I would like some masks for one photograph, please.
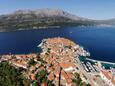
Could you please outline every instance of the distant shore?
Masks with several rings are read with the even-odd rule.
[[[51,28],[49,29],[53,28],[57,29],[55,28],[61,28],[61,26],[42,26],[44,27],[39,26],[41,27],[37,27],[27,28],[19,28],[16,30],[6,30],[0,29],[0,32],[11,32],[16,31],[29,30],[33,30],[42,29],[46,29]]]

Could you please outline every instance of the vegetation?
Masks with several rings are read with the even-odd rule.
[[[92,86],[89,84],[87,84],[81,80],[80,75],[78,73],[74,73],[74,77],[73,82],[76,83],[76,86]]]
[[[47,16],[47,15],[43,17],[44,16],[37,16],[37,15],[33,13],[23,14],[24,13],[20,14],[16,13],[18,14],[6,15],[0,16],[0,29],[3,31],[13,31],[21,29],[25,29],[26,30],[34,27],[35,28],[44,27],[59,26],[61,27],[66,26],[75,26],[86,25],[84,26],[90,25],[94,25],[94,21],[88,20],[83,20],[85,21],[78,19],[80,20],[73,20],[72,18],[64,16],[59,15],[55,16],[50,16],[52,17]]]
[[[47,70],[42,70],[40,71],[36,74],[37,81],[34,81],[34,84],[40,85],[38,86],[42,85],[41,84],[45,82],[48,86],[54,86],[52,83],[52,81],[48,80],[48,76],[47,78],[48,74]],[[35,85],[35,86],[36,86],[37,85]]]
[[[32,66],[36,64],[37,63],[33,60],[35,59],[31,59],[28,63],[29,66],[33,65]]]
[[[22,76],[21,71],[20,69],[17,69],[9,64],[8,62],[3,62],[1,63],[0,64],[0,86],[28,86],[27,83],[28,85],[28,81]]]

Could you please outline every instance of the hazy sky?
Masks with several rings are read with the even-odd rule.
[[[83,17],[95,19],[104,19],[115,18],[115,0],[0,0],[0,14],[3,14],[10,13],[16,10],[21,9],[32,9],[47,8],[60,8],[76,15]]]

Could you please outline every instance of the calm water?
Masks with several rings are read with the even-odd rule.
[[[86,49],[91,53],[91,58],[99,60],[101,60],[115,62],[115,27],[66,27],[68,28],[51,29],[33,30],[25,31],[7,32],[1,32],[0,35],[0,54],[8,54],[10,52],[16,54],[27,53],[36,52],[37,48],[37,46],[41,41],[42,39],[52,37],[63,37],[68,38],[74,41],[82,46]]]

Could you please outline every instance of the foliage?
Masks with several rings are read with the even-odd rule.
[[[0,22],[0,29],[4,31],[6,30],[7,31],[13,31],[17,30],[21,28],[22,29],[26,29],[24,30],[35,27],[37,28],[40,27],[44,27],[57,26],[61,26],[59,27],[66,26],[78,26],[83,25],[87,26],[89,25],[93,25],[96,23],[93,21],[87,21],[89,20],[83,21],[82,20],[76,21],[75,20],[65,17],[58,16],[46,17],[37,17],[37,16],[33,14],[34,15],[29,14],[27,15],[22,14],[18,15],[14,15],[14,17],[10,16],[1,17]]]
[[[20,70],[15,68],[16,67],[11,66],[8,62],[4,62],[0,63],[0,86],[28,86],[26,85],[27,83],[26,84],[27,80],[23,78],[23,77]]]
[[[74,73],[74,77],[73,82],[76,83],[77,86],[91,86],[89,83],[87,84],[81,80],[80,75],[78,73]]]
[[[32,86],[37,86],[37,82],[35,81],[33,81],[32,84]]]
[[[28,63],[29,66],[34,65],[37,63],[33,60],[35,59],[31,59]]]
[[[38,81],[39,84],[40,82],[40,84],[45,81],[47,80],[47,78],[48,72],[46,70],[42,70],[38,73],[37,73],[36,77]]]
[[[54,86],[52,83],[52,81],[48,80],[47,75],[48,77],[48,73],[47,70],[42,70],[40,71],[36,74],[36,76],[38,85],[40,85],[44,82],[47,82],[45,83],[49,86]]]

